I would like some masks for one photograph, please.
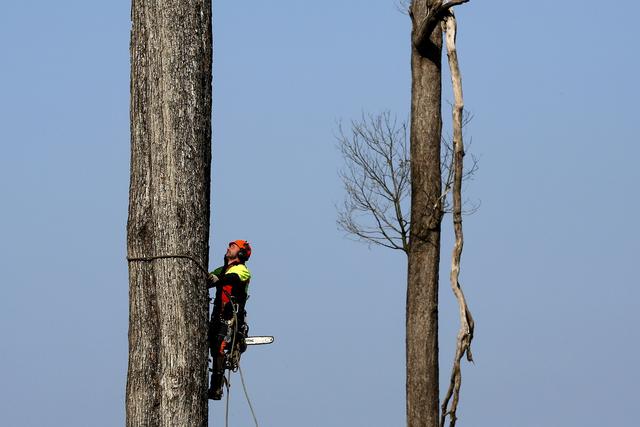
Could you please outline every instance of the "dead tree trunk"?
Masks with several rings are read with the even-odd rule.
[[[409,427],[437,427],[439,418],[438,323],[438,282],[440,251],[440,233],[442,213],[440,200],[441,190],[440,152],[441,136],[441,60],[442,38],[440,27],[436,26],[428,37],[428,41],[418,46],[412,42],[411,64],[412,68],[412,90],[410,144],[411,172],[412,177],[410,247],[409,251],[406,318],[406,361],[407,423]],[[417,34],[416,18],[427,16],[426,2],[416,1],[412,7],[414,21],[412,38]]]
[[[442,207],[441,142],[441,130],[442,126],[441,103],[442,31],[440,25],[445,12],[452,6],[469,0],[456,0],[444,3],[440,0],[413,0],[410,7],[410,15],[412,19],[412,51],[411,55],[412,87],[410,145],[412,190],[411,195],[411,223],[408,268],[406,323],[406,365],[407,423],[409,427],[439,427],[438,309],[438,281],[440,254],[440,234],[443,211]]]
[[[210,0],[169,0],[159,3],[146,0],[132,0],[131,60],[131,172],[127,246],[129,261],[129,358],[126,397],[127,426],[202,426],[207,424],[207,353],[206,336],[208,304],[205,274],[208,261],[211,146],[211,80],[212,44]]]

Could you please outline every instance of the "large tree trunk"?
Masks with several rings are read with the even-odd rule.
[[[127,426],[202,426],[207,424],[207,332],[208,298],[203,269],[208,263],[211,144],[211,65],[212,59],[211,0],[167,0],[162,2],[132,0],[131,62],[131,170],[128,239],[130,301],[129,328],[129,360],[126,394]]]
[[[438,317],[438,282],[440,250],[440,229],[442,214],[440,198],[442,191],[440,161],[441,131],[441,68],[442,32],[439,24],[426,26],[428,34],[420,34],[425,31],[424,22],[434,1],[414,1],[411,7],[413,25],[411,62],[412,68],[412,93],[410,142],[412,191],[411,196],[411,220],[407,294],[406,335],[407,379],[406,383],[407,401],[407,423],[409,427],[437,427],[439,423]]]

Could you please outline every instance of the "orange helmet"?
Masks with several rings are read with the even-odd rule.
[[[230,241],[229,245],[233,244],[237,245],[240,249],[238,253],[238,257],[242,262],[246,261],[250,258],[252,250],[250,245],[248,241],[244,240],[236,240],[231,242]]]

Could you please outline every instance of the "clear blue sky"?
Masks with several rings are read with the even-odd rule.
[[[459,426],[513,427],[633,425],[637,420],[639,280],[634,261],[640,252],[638,185],[640,62],[637,52],[639,5],[623,0],[610,9],[598,1],[514,1],[506,3],[474,0],[458,9],[460,54],[466,105],[476,116],[466,130],[481,169],[466,187],[468,199],[482,202],[479,212],[465,218],[466,243],[461,277],[477,323],[473,366],[465,364]],[[402,254],[351,242],[335,228],[335,205],[343,199],[337,172],[341,165],[333,136],[336,121],[387,109],[407,118],[410,98],[409,18],[397,12],[394,0],[362,0],[311,2],[214,1],[214,156],[211,253],[213,268],[230,239],[249,239],[254,245],[252,295],[248,308],[253,334],[275,334],[277,344],[249,350],[242,362],[257,414],[263,426],[404,426],[404,344],[405,260]],[[0,143],[0,257],[2,281],[0,304],[0,417],[6,426],[122,426],[127,359],[128,289],[125,252],[129,162],[129,1],[91,2],[72,0],[64,2],[6,2],[0,17]],[[451,238],[445,237],[441,294],[441,365],[443,389],[448,375],[458,323],[456,306],[447,281]],[[252,425],[237,377],[231,401],[231,426]],[[211,425],[223,424],[224,404],[211,404]]]

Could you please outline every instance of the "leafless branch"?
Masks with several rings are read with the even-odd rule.
[[[464,151],[462,134],[463,120],[463,102],[462,85],[455,43],[456,35],[456,22],[453,12],[449,11],[445,18],[447,55],[450,68],[455,102],[453,109],[453,167],[454,171],[453,190],[453,221],[455,236],[455,242],[453,251],[450,278],[451,286],[458,302],[461,325],[457,337],[456,350],[448,389],[441,407],[440,427],[444,427],[447,415],[450,418],[449,426],[454,427],[457,419],[456,414],[461,383],[461,371],[460,362],[465,353],[468,361],[473,361],[471,350],[471,343],[474,331],[474,321],[468,306],[459,282],[460,266],[463,243],[462,214],[462,182],[464,173],[463,164]]]
[[[406,123],[399,123],[388,111],[377,115],[364,116],[359,120],[350,122],[350,130],[346,131],[340,123],[338,127],[338,147],[345,161],[345,166],[340,173],[346,193],[344,205],[339,211],[337,223],[339,227],[356,239],[407,252],[409,243],[409,221],[407,216],[410,193],[410,167]]]
[[[344,204],[338,208],[338,227],[355,239],[408,252],[410,220],[408,215],[410,198],[410,169],[408,139],[408,128],[406,122],[400,122],[387,111],[378,115],[363,115],[360,120],[350,122],[347,130],[340,122],[337,133],[338,147],[345,161],[345,165],[339,173],[346,193]],[[439,199],[434,200],[434,207],[445,213],[452,213],[449,199],[454,183],[454,148],[453,137],[442,138],[442,147],[443,192]],[[477,162],[474,157],[471,166],[463,171],[462,180],[472,177],[477,169]],[[463,126],[467,124],[472,116],[463,109]],[[472,206],[470,213],[477,209]]]
[[[408,15],[410,14],[410,10],[411,0],[397,0],[396,3],[396,8],[399,12],[403,14]]]
[[[452,213],[452,209],[448,197],[452,189],[454,176],[454,167],[453,163],[454,159],[454,148],[453,135],[442,136],[441,167],[443,179],[442,185],[443,191],[436,204],[440,204],[443,213]],[[478,160],[471,152],[471,161],[470,165],[465,165],[463,171],[462,180],[466,181],[474,176],[478,169]],[[462,119],[461,126],[463,129],[473,120],[473,114],[467,110],[463,108],[462,113]],[[468,211],[463,211],[464,214],[472,213],[476,211],[475,207]],[[453,109],[454,104],[450,104]]]

